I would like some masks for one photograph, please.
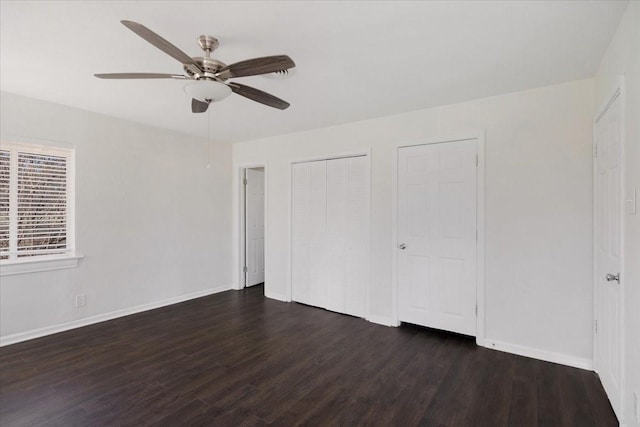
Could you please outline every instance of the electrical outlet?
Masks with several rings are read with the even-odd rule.
[[[82,294],[78,294],[80,295],[76,295],[75,300],[75,307],[78,308],[82,307],[86,305],[86,295]]]

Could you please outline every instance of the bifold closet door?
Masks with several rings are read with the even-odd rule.
[[[360,317],[365,316],[365,306],[366,284],[368,280],[368,235],[369,223],[368,214],[369,208],[368,163],[365,156],[331,160],[327,161],[327,267],[326,271],[327,309]]]
[[[295,164],[293,165],[292,236],[292,299],[296,301],[342,313],[365,317],[366,288],[369,278],[369,164],[365,156]]]
[[[326,303],[325,291],[326,273],[326,161],[293,164],[292,233],[292,297],[294,301],[316,306],[324,307]]]

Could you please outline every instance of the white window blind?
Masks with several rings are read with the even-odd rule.
[[[9,219],[9,192],[10,186],[9,182],[10,174],[10,152],[7,150],[0,150],[0,260],[8,259],[9,245],[9,228],[10,224]]]
[[[0,152],[0,260],[15,260],[27,257],[49,257],[63,255],[71,252],[73,248],[72,235],[73,229],[72,224],[73,154],[72,150],[38,146],[31,146],[3,142]]]

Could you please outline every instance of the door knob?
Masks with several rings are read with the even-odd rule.
[[[400,249],[402,250],[406,249],[406,245],[403,243],[398,246],[399,248]]]
[[[614,280],[620,283],[620,275],[619,273],[615,275],[608,273],[606,276],[606,280],[610,282],[610,281],[614,281]]]

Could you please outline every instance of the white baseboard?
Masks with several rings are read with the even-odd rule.
[[[367,322],[368,321],[377,324],[385,326],[393,327],[397,327],[399,326],[397,322],[395,322],[390,318],[388,318],[383,316],[371,315],[371,314],[366,317]]]
[[[265,297],[272,299],[273,299],[284,302],[291,302],[287,297],[286,295],[271,292],[267,292],[265,289]]]
[[[532,358],[555,363],[587,370],[593,370],[593,361],[590,359],[577,357],[560,353],[537,349],[519,345],[489,339],[485,339],[485,347],[487,348]]]
[[[55,325],[19,333],[0,337],[0,347],[25,341],[81,327],[114,319],[182,302],[225,291],[232,289],[231,285],[214,288],[195,292],[150,303],[114,311]]]

